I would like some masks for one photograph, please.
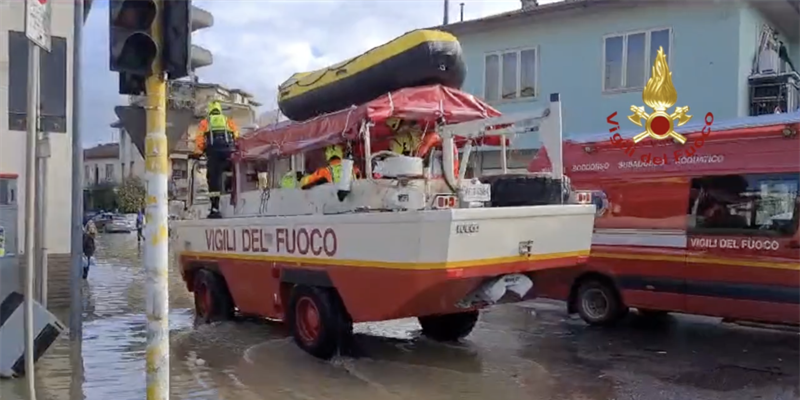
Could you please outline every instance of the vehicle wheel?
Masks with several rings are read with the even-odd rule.
[[[352,331],[352,325],[343,306],[332,291],[314,287],[304,286],[296,286],[291,294],[287,316],[287,323],[296,344],[306,352],[318,358],[326,360],[332,358]]]
[[[476,325],[479,315],[479,310],[451,314],[417,317],[422,329],[422,334],[429,338],[437,341],[446,342],[457,341],[469,335]]]
[[[226,284],[223,278],[218,274],[206,269],[201,269],[195,272],[193,287],[195,308],[197,319],[203,323],[209,323],[217,321],[223,321],[232,319],[234,315],[234,305]]]
[[[610,284],[596,280],[588,280],[580,284],[575,301],[578,312],[582,319],[590,325],[604,326],[613,324],[620,320],[627,313],[628,308],[624,306],[616,289]]]

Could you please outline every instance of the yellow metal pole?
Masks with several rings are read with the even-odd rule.
[[[166,97],[167,81],[159,55],[153,63],[153,74],[146,79],[147,108],[146,112],[147,132],[145,140],[145,170],[147,189],[144,235],[145,236],[144,263],[147,277],[146,300],[147,326],[146,366],[147,400],[167,400],[169,396],[169,336],[168,313],[168,172],[168,151],[166,131]],[[152,36],[159,49],[162,49],[163,37],[161,23],[153,23]],[[163,0],[156,1],[159,11],[163,10]]]

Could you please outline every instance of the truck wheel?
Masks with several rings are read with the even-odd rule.
[[[352,331],[352,325],[344,309],[332,291],[314,287],[304,286],[296,286],[292,291],[286,321],[296,344],[306,352],[320,359],[328,360],[334,356],[342,343]]]
[[[198,321],[205,323],[228,320],[232,319],[234,314],[234,309],[233,302],[224,279],[218,274],[206,269],[201,269],[195,272],[193,287],[195,308],[196,314]]]
[[[626,313],[628,308],[623,305],[617,291],[611,284],[597,280],[592,279],[582,282],[577,290],[577,295],[575,300],[578,312],[582,319],[590,325],[605,326],[613,324],[619,321]]]
[[[469,335],[475,326],[479,316],[478,310],[459,313],[418,317],[418,320],[422,328],[422,334],[429,338],[438,341],[447,342],[457,341]]]

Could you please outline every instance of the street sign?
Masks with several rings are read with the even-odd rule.
[[[51,0],[26,0],[26,8],[25,31],[26,35],[32,42],[46,51],[50,53],[51,47]]]

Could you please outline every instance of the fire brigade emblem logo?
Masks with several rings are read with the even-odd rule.
[[[671,114],[666,111],[677,102],[677,93],[671,79],[671,75],[663,48],[660,47],[653,65],[651,75],[643,91],[642,97],[645,104],[653,109],[653,113],[647,113],[644,106],[639,107],[632,105],[630,109],[634,114],[627,118],[637,126],[644,127],[645,131],[635,136],[632,142],[637,143],[648,137],[658,140],[664,140],[670,137],[681,144],[685,144],[687,139],[673,129],[677,126],[681,126],[691,120],[692,116],[688,115],[689,106],[676,107]]]

